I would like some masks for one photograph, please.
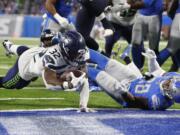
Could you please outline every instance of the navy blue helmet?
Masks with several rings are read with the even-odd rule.
[[[51,42],[52,38],[56,35],[49,29],[46,29],[42,31],[41,35],[40,40],[43,44],[41,45],[45,47],[52,46]]]
[[[60,38],[60,44],[61,52],[63,56],[64,57],[68,60],[70,60],[72,62],[76,62],[81,61],[84,57],[85,54],[87,50],[86,49],[86,44],[84,39],[82,35],[79,33],[75,31],[67,31],[67,32],[63,34]]]

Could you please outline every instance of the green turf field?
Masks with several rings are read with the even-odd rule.
[[[79,94],[78,92],[74,92],[54,91],[46,90],[43,85],[41,78],[36,81],[26,88],[21,90],[14,90],[0,89],[0,110],[19,109],[34,109],[55,108],[61,108],[74,107],[78,107],[79,103]],[[118,104],[103,92],[91,92],[90,95],[89,107],[98,108],[120,108],[122,107]],[[16,60],[16,57],[14,56],[10,58],[6,57],[5,55],[2,47],[0,47],[0,75],[4,75],[7,71],[13,64]],[[33,46],[34,45],[38,45],[40,40],[36,39],[13,39],[15,38],[11,39],[15,44],[21,44]],[[170,66],[171,62],[170,58],[163,66],[163,69],[168,70]],[[119,43],[117,43],[113,51],[117,51],[118,46],[119,48]],[[180,108],[180,105],[175,105],[171,108],[176,108],[176,109]],[[125,46],[123,41],[121,44],[122,48],[119,53],[123,50],[124,46]],[[145,66],[144,70],[146,71],[147,70],[147,66]],[[103,47],[103,42],[101,42],[101,47]],[[3,38],[0,41],[2,43]],[[167,44],[163,42],[162,44],[163,44]]]

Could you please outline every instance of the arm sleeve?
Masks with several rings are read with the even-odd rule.
[[[89,99],[89,85],[87,77],[86,79],[85,77],[84,82],[81,88],[80,93],[80,107],[83,108],[87,108],[87,106]]]
[[[148,59],[148,69],[150,73],[154,76],[162,76],[165,72],[159,65],[156,59],[157,58],[151,58],[153,59]]]

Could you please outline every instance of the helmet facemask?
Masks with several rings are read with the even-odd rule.
[[[180,87],[176,85],[180,83],[180,78],[176,78],[174,77],[172,78],[171,78],[162,82],[161,82],[160,86],[163,91],[164,95],[170,99],[173,99],[180,91]]]

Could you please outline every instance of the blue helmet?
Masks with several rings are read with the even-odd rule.
[[[50,29],[46,29],[42,31],[40,39],[43,44],[42,46],[52,46],[51,41],[54,36],[55,36],[55,32],[54,34]]]
[[[82,60],[87,50],[86,49],[86,44],[84,39],[82,35],[79,33],[75,31],[67,31],[67,32],[62,35],[61,34],[60,41],[60,49],[63,56],[66,60],[73,62],[77,62]]]
[[[180,77],[175,76],[173,77],[168,79],[161,82],[160,85],[160,86],[163,91],[164,95],[171,99],[173,99],[175,102],[180,103]]]

